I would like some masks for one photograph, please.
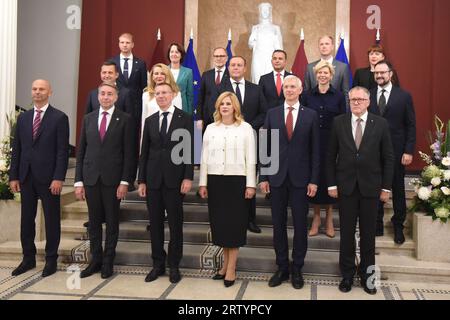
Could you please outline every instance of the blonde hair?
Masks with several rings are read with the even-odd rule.
[[[323,60],[316,64],[316,65],[313,69],[315,75],[317,75],[318,71],[323,68],[328,68],[330,72],[332,77],[335,75],[335,68],[333,65],[326,61]]]
[[[239,126],[244,120],[244,118],[241,112],[241,107],[238,99],[236,95],[232,92],[227,91],[221,94],[216,101],[215,106],[215,111],[213,115],[214,119],[215,122],[218,123],[222,121],[222,116],[219,109],[221,104],[222,104],[223,100],[229,97],[231,101],[234,111],[234,117],[235,121]]]
[[[168,84],[171,88],[174,94],[178,94],[179,90],[178,86],[170,70],[167,65],[160,63],[156,63],[152,68],[149,74],[148,83],[147,89],[146,87],[144,91],[147,91],[149,94],[149,100],[153,99],[155,95],[155,91],[156,83],[153,79],[153,73],[156,67],[157,68],[161,68],[164,75],[165,75],[165,79],[164,83]]]

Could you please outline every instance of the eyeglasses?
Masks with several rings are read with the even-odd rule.
[[[389,71],[380,71],[376,72],[375,70],[374,74],[377,75],[383,75],[389,72],[391,72],[391,70],[387,70]]]
[[[228,56],[225,55],[213,55],[214,58],[224,58]]]
[[[368,101],[368,99],[362,98],[352,98],[351,100],[350,98],[350,103],[355,104],[360,104],[366,101]]]

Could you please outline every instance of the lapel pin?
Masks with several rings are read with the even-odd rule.
[[[117,118],[116,117],[116,121],[119,121],[121,119]]]

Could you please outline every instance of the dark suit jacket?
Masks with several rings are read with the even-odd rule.
[[[121,88],[126,88],[130,90],[131,96],[136,109],[134,110],[135,118],[139,121],[141,117],[142,111],[142,97],[143,91],[147,86],[147,67],[145,62],[133,55],[133,65],[131,73],[127,81],[124,76],[122,71],[120,67],[120,55],[118,55],[111,59],[115,62],[119,69],[119,77],[117,80],[117,85]]]
[[[158,112],[147,118],[145,122],[142,143],[142,147],[139,165],[139,183],[146,183],[148,188],[153,189],[157,189],[161,188],[162,184],[169,188],[180,188],[183,180],[186,179],[193,180],[193,124],[192,117],[187,113],[177,108],[176,107],[167,133],[168,141],[161,141],[159,130],[159,112]],[[172,132],[178,129],[183,129],[190,133],[190,139],[188,144],[191,148],[189,151],[190,155],[188,163],[175,164],[172,160],[171,155],[172,151],[180,142],[179,140],[175,141],[171,141]],[[180,156],[187,156],[183,151]]]
[[[23,183],[29,172],[31,171],[34,177],[39,183],[49,185],[54,180],[64,181],[68,165],[69,149],[69,123],[67,115],[60,111],[49,105],[43,117],[37,134],[37,138],[33,141],[32,134],[34,108],[23,113],[18,117],[14,139],[12,145],[12,155],[9,176],[10,181],[17,180]]]
[[[337,185],[339,194],[347,195],[351,195],[358,183],[359,190],[364,197],[379,197],[382,188],[390,191],[392,183],[394,166],[393,150],[388,125],[385,119],[369,113],[361,144],[359,150],[356,147],[352,132],[351,118],[352,114],[348,113],[335,118],[332,127],[329,144],[326,162],[326,174],[329,187]]]
[[[243,104],[241,107],[241,111],[244,117],[244,120],[252,126],[256,131],[264,124],[264,120],[266,116],[267,108],[267,103],[265,99],[261,89],[259,86],[248,81],[245,81],[245,91]],[[219,89],[218,96],[222,93],[227,91],[234,92],[234,88],[229,80],[228,81],[224,81]],[[214,111],[209,113],[212,115]]]
[[[92,112],[84,116],[77,156],[75,183],[81,181],[87,186],[92,186],[96,184],[100,177],[104,185],[109,186],[118,186],[122,180],[132,184],[136,168],[136,155],[135,144],[129,141],[135,141],[135,126],[132,117],[128,114],[116,108],[115,109],[103,141],[101,143],[98,125],[99,112]]]
[[[388,121],[393,146],[396,159],[401,158],[404,153],[413,155],[414,153],[416,141],[416,124],[414,107],[411,95],[407,92],[398,87],[393,86],[384,114],[382,116]],[[369,112],[379,115],[379,110],[377,100],[377,88],[374,88],[371,92],[371,103],[369,108]]]
[[[335,68],[335,74],[332,79],[331,84],[334,88],[341,92],[348,98],[348,94],[350,87],[350,73],[349,69],[347,65],[333,58],[333,65]],[[313,68],[321,61],[319,60],[312,63],[308,64],[307,69],[305,76],[304,90],[307,91],[317,86],[316,76],[313,70]]]
[[[354,76],[353,81],[353,87],[360,86],[361,86],[369,90],[370,90],[377,87],[377,84],[375,80],[374,75],[371,71],[370,65],[369,67],[357,69]]]
[[[260,175],[260,182],[269,181],[270,185],[274,187],[280,187],[289,175],[291,183],[296,187],[301,188],[305,187],[310,183],[318,185],[319,179],[320,146],[319,135],[319,123],[317,113],[310,109],[300,106],[299,112],[291,141],[288,140],[285,122],[284,106],[269,109],[263,128],[268,130],[269,136],[271,130],[279,130],[279,155],[272,154],[272,157],[279,156],[279,171],[274,175]],[[269,142],[268,150],[271,150]],[[267,166],[264,163],[260,166]]]
[[[285,100],[283,89],[281,90],[281,94],[279,97],[277,94],[274,71],[265,75],[261,76],[259,83],[264,96],[266,100],[268,109],[283,105]],[[293,74],[286,71],[284,77],[286,77]]]
[[[210,123],[210,119],[212,119],[212,115],[210,112],[215,110],[215,98],[217,98],[220,85],[216,87],[215,80],[215,68],[207,71],[202,74],[199,96],[199,105],[197,111],[197,119],[201,119],[205,122],[205,126]],[[229,80],[229,74],[226,67],[220,84],[222,84]]]
[[[134,116],[134,109],[132,100],[131,95],[129,89],[125,88],[120,88],[118,95],[118,99],[115,104],[115,107],[133,116]],[[98,99],[98,88],[91,91],[88,97],[88,102],[87,100],[85,115],[93,111],[97,111],[100,107],[100,103]]]

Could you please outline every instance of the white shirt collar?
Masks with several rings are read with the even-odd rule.
[[[111,116],[113,115],[115,108],[115,106],[113,106],[108,110],[104,110],[103,107],[100,107],[99,110],[99,114],[102,115],[104,111],[105,112],[106,112]]]
[[[275,71],[277,70],[273,70],[275,78],[279,72],[280,73],[281,77],[283,77],[284,79],[285,71],[286,70],[279,71],[281,72]]]
[[[159,109],[159,112],[160,118],[164,112],[169,112],[169,114],[173,114],[175,110],[175,108],[173,104],[165,111],[161,111],[163,110]]]
[[[219,71],[219,69],[221,73],[224,74],[226,66],[224,66],[221,68],[215,67],[215,72]]]
[[[126,57],[122,54],[120,54],[120,59],[122,60],[126,58],[130,59],[127,61],[132,61],[133,59],[133,54],[129,55],[131,56]]]
[[[298,111],[298,110],[300,107],[300,103],[299,101],[292,106],[294,109],[294,110]],[[292,107],[285,102],[284,105],[284,109],[287,110],[288,110],[289,107]]]
[[[47,104],[43,106],[43,107],[39,109],[42,113],[40,114],[45,113],[49,106],[48,102]],[[38,109],[35,105],[34,108],[35,113]]]
[[[358,118],[361,118],[365,124],[366,123],[367,123],[368,114],[367,110],[361,117],[357,117],[356,115],[352,114],[352,121],[355,122],[356,122]]]
[[[378,87],[378,92],[380,93],[383,89],[388,93],[390,93],[392,91],[392,87],[393,87],[391,80],[388,84],[383,87],[379,86]]]
[[[245,78],[243,78],[239,81],[237,81],[232,78],[230,78],[232,84],[234,85],[236,81],[237,82],[240,84],[245,85]]]
[[[330,59],[326,59],[326,60],[321,58],[321,61],[325,61],[331,64],[332,66],[334,59],[333,57],[328,58]]]

